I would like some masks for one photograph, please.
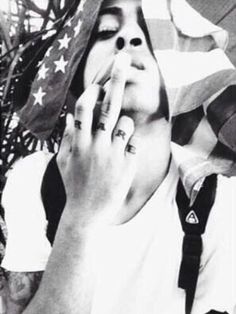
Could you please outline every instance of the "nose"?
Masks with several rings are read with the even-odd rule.
[[[125,50],[134,49],[139,49],[143,47],[145,42],[144,34],[138,25],[136,26],[130,26],[132,25],[128,26],[124,29],[117,35],[119,35],[116,40],[116,47],[118,51],[125,49]]]
[[[142,44],[142,39],[138,37],[133,37],[135,38],[130,39],[129,44],[129,46],[134,47],[141,46]],[[118,37],[116,42],[116,46],[118,50],[122,50],[125,46],[127,46],[125,39],[122,37]]]

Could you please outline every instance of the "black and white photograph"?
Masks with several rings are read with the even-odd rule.
[[[1,105],[0,212],[0,314],[236,314],[236,0],[0,0],[0,101]]]

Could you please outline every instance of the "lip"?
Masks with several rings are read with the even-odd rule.
[[[137,60],[132,60],[131,62],[131,66],[139,70],[145,70],[145,68],[142,62],[141,62]]]
[[[109,81],[111,77],[111,73],[114,62],[114,59],[111,59],[106,65],[101,67],[101,69],[96,75],[93,80],[93,83],[96,83],[102,86],[103,86]],[[131,68],[135,68],[137,70],[141,71],[145,70],[144,64],[140,61],[138,59],[132,58],[130,66]]]

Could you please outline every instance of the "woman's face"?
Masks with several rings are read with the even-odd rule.
[[[141,0],[104,0],[93,35],[93,43],[87,57],[84,73],[84,84],[85,88],[93,82],[95,77],[101,72],[106,73],[108,81],[105,85],[105,89],[109,87],[109,77],[110,73],[109,66],[112,62],[116,54],[123,51],[131,55],[131,64],[128,75],[123,101],[122,110],[127,113],[142,114],[147,117],[157,112],[159,105],[160,77],[156,61],[151,52],[146,35],[144,24],[142,20],[141,5]]]

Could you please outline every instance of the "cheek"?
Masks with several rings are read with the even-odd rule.
[[[161,78],[159,69],[157,63],[155,62],[151,68],[150,72],[150,78],[149,82],[150,96],[151,94],[153,98],[157,98],[159,103],[159,94],[161,87]]]
[[[96,54],[94,54],[92,50],[91,51],[88,56],[86,62],[84,72],[84,87],[87,88],[92,82],[98,70],[98,63],[99,65],[98,59]]]
[[[153,67],[153,71],[151,76],[152,78],[152,80],[150,80],[150,84],[149,89],[150,100],[153,104],[153,105],[156,109],[159,108],[160,102],[160,95],[161,83],[161,79],[159,71],[156,64]]]
[[[87,88],[93,81],[98,72],[101,68],[104,63],[105,66],[106,60],[108,60],[110,56],[114,54],[114,50],[112,49],[112,45],[107,43],[96,43],[91,49],[87,57],[87,58],[84,71],[84,87]]]
[[[156,110],[158,110],[160,103],[160,97],[161,79],[159,70],[157,65],[156,62],[150,62],[149,65],[148,69],[147,74],[143,79],[143,80],[140,84],[140,88],[138,89],[139,97],[140,103],[143,102],[142,106],[147,112],[152,113],[156,112]]]

